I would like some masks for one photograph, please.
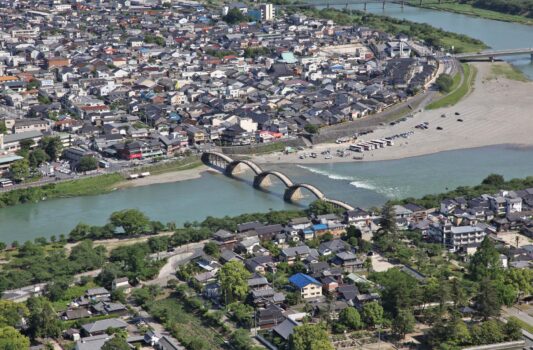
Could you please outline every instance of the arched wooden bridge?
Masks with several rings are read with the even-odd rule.
[[[342,208],[346,210],[354,210],[354,207],[342,201],[326,198],[323,192],[317,187],[310,184],[302,183],[294,183],[288,176],[281,172],[272,170],[264,170],[257,164],[249,160],[235,160],[224,154],[219,152],[210,151],[202,154],[202,162],[207,165],[217,167],[224,171],[224,174],[231,177],[243,172],[248,168],[254,173],[254,177],[253,186],[258,189],[262,189],[271,185],[272,178],[276,178],[282,182],[286,188],[284,194],[284,201],[293,202],[303,197],[300,191],[306,190],[312,194],[318,199],[332,204],[336,207]]]

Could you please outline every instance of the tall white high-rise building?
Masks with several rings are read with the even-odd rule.
[[[262,4],[260,7],[261,15],[261,19],[264,21],[270,21],[274,20],[275,16],[275,9],[273,4]]]

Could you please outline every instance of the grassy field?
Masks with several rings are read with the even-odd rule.
[[[109,174],[76,180],[63,182],[56,184],[48,196],[49,198],[68,197],[103,194],[111,191],[116,184],[124,180],[124,178],[121,174],[116,173],[112,174]]]
[[[147,171],[154,175],[170,172],[186,170],[192,169],[202,165],[202,163],[198,157],[194,156],[190,156],[183,159],[158,164],[144,167],[134,170],[137,172],[142,172]]]
[[[183,303],[174,296],[173,296],[151,303],[149,307],[149,313],[164,322],[166,328],[170,330],[175,337],[181,342],[186,344],[194,339],[200,339],[204,341],[209,345],[209,349],[217,350],[223,348],[223,340],[218,333],[211,328],[206,326],[201,319],[196,314],[185,309]]]
[[[467,15],[494,20],[519,23],[531,25],[533,21],[532,19],[523,16],[507,14],[489,10],[474,7],[470,4],[450,3],[434,4],[436,3],[428,4],[423,4],[420,6],[420,0],[410,0],[410,5],[418,7],[444,11]]]
[[[462,82],[460,74],[456,74],[454,77],[454,84],[452,88],[452,92],[446,95],[440,99],[428,105],[425,109],[431,110],[455,105],[471,91],[477,72],[476,68],[466,64],[462,64],[462,68],[464,73],[464,78]]]
[[[496,79],[500,77],[506,78],[506,79],[524,82],[528,82],[529,80],[524,74],[524,73],[515,67],[511,65],[505,63],[503,64],[493,64],[491,68],[491,73],[488,77],[489,80]]]

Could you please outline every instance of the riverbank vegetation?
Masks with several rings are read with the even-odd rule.
[[[503,176],[496,174],[491,174],[484,179],[481,184],[474,186],[462,186],[458,187],[454,190],[438,194],[430,194],[417,199],[412,197],[393,202],[404,203],[414,203],[422,206],[426,208],[434,208],[439,207],[441,200],[448,198],[464,197],[467,199],[473,198],[488,193],[496,193],[500,190],[522,190],[533,187],[533,175],[522,179],[517,179],[505,180]]]
[[[0,193],[0,208],[50,199],[104,194],[115,190],[120,183],[126,180],[123,174],[119,173],[112,173],[74,180],[66,181],[21,189],[16,189],[6,192]],[[133,170],[137,172],[149,172],[153,175],[165,173],[192,169],[203,165],[197,156],[189,156],[182,159],[149,165]]]
[[[440,99],[428,105],[425,109],[431,110],[455,105],[463,98],[470,93],[473,88],[473,86],[477,72],[476,68],[470,65],[466,64],[462,64],[463,75],[459,73],[454,76],[452,85],[450,89],[451,92]]]
[[[533,22],[533,16],[531,16],[533,1],[529,0],[462,0],[458,2],[456,0],[450,1],[445,1],[438,3],[434,1],[428,2],[423,1],[421,6],[419,0],[410,0],[409,4],[412,6],[450,12],[488,19],[508,22],[512,22],[531,25]]]
[[[402,33],[419,39],[424,41],[429,45],[438,48],[450,49],[453,47],[455,52],[475,52],[488,48],[482,41],[464,35],[446,31],[423,23],[417,23],[406,20],[371,14],[365,12],[353,10],[321,9],[307,8],[302,11],[311,16],[332,20],[339,25],[355,25],[366,26],[395,35]]]
[[[502,77],[506,79],[518,81],[523,82],[527,82],[531,81],[524,75],[524,73],[515,67],[509,64],[504,63],[500,64],[501,63],[492,64],[490,76],[489,74],[487,78],[490,80],[495,79]]]

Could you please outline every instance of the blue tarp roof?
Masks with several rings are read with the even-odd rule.
[[[315,231],[322,230],[326,230],[328,229],[328,225],[326,224],[316,224],[312,226],[312,229]]]
[[[322,284],[312,277],[302,273],[297,273],[289,278],[289,281],[293,284],[299,288],[302,288],[310,284],[315,284],[320,285]]]

